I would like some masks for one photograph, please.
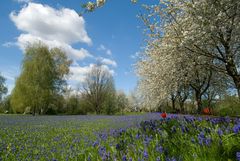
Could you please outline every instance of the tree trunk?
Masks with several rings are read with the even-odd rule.
[[[240,100],[240,75],[237,75],[232,77],[236,88],[237,90],[238,97]]]
[[[95,108],[96,114],[100,114],[100,109],[99,105],[96,105]]]
[[[211,108],[211,104],[213,100],[215,95],[213,94],[215,93],[210,93],[208,94],[207,105],[210,109]]]
[[[196,101],[197,109],[198,114],[200,114],[202,110],[202,106],[201,93],[200,91],[196,91],[195,89],[195,97]]]
[[[179,103],[181,112],[182,114],[184,111],[184,101],[180,101]]]
[[[234,83],[237,90],[237,93],[240,100],[240,76],[237,71],[237,69],[233,60],[233,57],[232,59],[231,57],[227,59],[227,62],[225,66],[227,71],[228,75],[232,77]]]
[[[171,96],[172,108],[174,111],[176,110],[175,105],[176,97],[172,94]]]
[[[175,110],[175,101],[176,100],[172,99],[172,109]]]
[[[34,105],[33,110],[33,111],[32,115],[35,116],[36,111],[36,107]]]

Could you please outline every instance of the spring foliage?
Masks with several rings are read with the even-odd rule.
[[[195,100],[199,103],[203,94],[208,88],[212,79],[213,72],[217,78],[223,75],[232,79],[239,94],[240,86],[240,75],[238,70],[239,64],[240,34],[239,30],[240,26],[240,2],[236,0],[222,0],[218,1],[210,0],[197,1],[177,0],[168,0],[166,1],[160,0],[158,5],[145,6],[146,14],[140,15],[142,19],[147,27],[146,32],[148,36],[148,44],[146,50],[140,59],[137,65],[137,71],[140,77],[140,87],[149,103],[155,106],[159,104],[159,100],[165,99],[170,94],[178,89],[183,85],[188,84],[195,90],[196,96]]]
[[[33,44],[26,49],[23,62],[22,63],[22,70],[20,75],[16,81],[16,85],[12,92],[11,103],[14,112],[19,113],[23,113],[27,107],[30,108],[31,113],[44,113],[55,104],[57,96],[62,92],[66,83],[65,79],[69,72],[69,66],[71,62],[66,56],[64,52],[57,48],[50,49],[46,46],[42,44]]]

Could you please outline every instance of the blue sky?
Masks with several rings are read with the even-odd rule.
[[[0,72],[7,80],[7,84],[10,91],[14,86],[14,82],[20,73],[21,62],[23,58],[23,52],[26,45],[35,41],[42,41],[46,43],[51,47],[61,47],[74,62],[70,68],[72,74],[68,82],[74,89],[82,81],[86,72],[91,68],[92,64],[99,60],[104,64],[106,69],[113,73],[117,90],[123,90],[128,93],[136,88],[137,78],[134,73],[133,65],[136,61],[135,56],[141,49],[144,45],[144,38],[142,24],[140,20],[136,16],[141,10],[140,5],[143,1],[138,4],[131,4],[129,0],[109,0],[105,6],[92,13],[83,14],[83,18],[75,15],[82,10],[80,5],[87,1],[79,0],[0,0],[0,7],[1,12],[0,17],[0,54]]]

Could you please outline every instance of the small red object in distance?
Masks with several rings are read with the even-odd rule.
[[[205,107],[203,110],[203,113],[208,115],[209,113],[210,115],[210,108],[209,107]]]
[[[164,112],[160,114],[162,115],[161,116],[162,118],[166,118],[167,116],[168,115]]]

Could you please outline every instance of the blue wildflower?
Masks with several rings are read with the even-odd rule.
[[[136,134],[136,139],[139,139],[140,138],[140,134],[138,134],[140,133]]]
[[[123,161],[127,161],[127,159],[126,155],[123,155],[122,160]]]
[[[160,153],[164,152],[163,151],[163,147],[161,146],[156,146],[156,151]]]
[[[91,156],[88,156],[88,159],[86,160],[91,161]]]
[[[116,150],[120,150],[121,147],[120,144],[116,144]]]
[[[201,138],[205,138],[205,136],[203,132],[201,132],[198,136]]]
[[[240,161],[240,152],[236,152],[236,160],[239,161]]]
[[[100,142],[96,141],[93,143],[93,147],[95,147],[99,145],[99,143]]]
[[[194,143],[195,143],[195,139],[193,138],[191,138],[191,142]]]
[[[234,125],[233,130],[234,133],[237,134],[238,134],[238,133],[240,130],[240,124],[236,125]]]
[[[201,132],[198,136],[198,141],[200,145],[204,145],[203,144],[205,137],[203,132]]]
[[[148,158],[148,154],[146,150],[145,150],[143,154],[144,156],[144,158]]]
[[[207,146],[211,146],[210,145],[212,141],[212,139],[211,138],[207,138],[206,140],[205,138],[205,143]]]
[[[219,128],[217,132],[220,137],[223,135],[223,131]]]

